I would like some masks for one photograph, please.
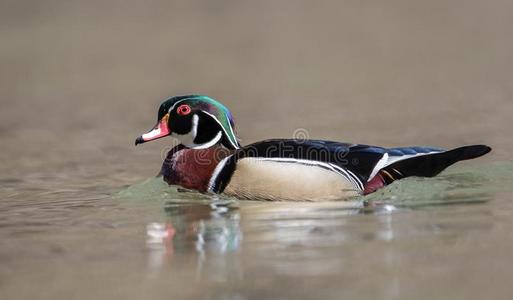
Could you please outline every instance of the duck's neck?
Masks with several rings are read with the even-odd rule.
[[[218,145],[204,149],[192,149],[180,144],[169,151],[162,167],[160,174],[168,184],[179,185],[185,188],[197,190],[201,192],[206,192],[208,187],[209,181],[218,163],[224,158],[234,152]]]

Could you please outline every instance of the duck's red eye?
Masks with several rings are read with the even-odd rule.
[[[191,110],[190,106],[186,105],[187,104],[184,104],[180,105],[177,109],[177,114],[178,114],[183,116],[188,114],[192,111]]]

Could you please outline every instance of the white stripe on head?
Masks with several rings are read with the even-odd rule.
[[[227,139],[230,143],[235,149],[238,149],[239,147],[230,137],[230,136],[226,130],[226,129],[222,124],[217,117],[212,114],[205,111],[202,111],[206,114],[212,117],[219,125],[222,129],[225,134],[226,134],[227,138]],[[235,135],[233,135],[233,130],[231,127],[231,125],[229,121],[228,123],[230,127],[230,130],[232,134],[231,136],[235,139]]]
[[[178,101],[173,104],[168,111],[170,114],[171,112],[176,106],[178,104],[187,100],[190,100],[190,98],[185,98],[187,99],[183,99]]]
[[[237,141],[232,141],[232,136],[235,140],[236,138],[235,134],[229,119],[228,122],[229,128],[231,135],[229,135],[226,129],[219,120],[216,116],[204,110],[200,110],[203,112],[213,118],[219,125],[220,126],[227,137],[227,139],[230,143],[235,149],[241,148],[237,145]],[[180,103],[191,99],[192,98],[187,98],[178,101],[173,104],[168,111],[170,114],[172,110],[173,111],[176,106]],[[195,119],[194,118],[195,114],[193,117],[193,121],[192,130],[196,130],[193,133],[192,140],[194,140],[197,134],[197,126],[198,120],[196,120],[196,127],[194,124]],[[207,144],[209,145],[203,148],[207,148],[215,144],[215,143],[210,145],[210,141],[209,143],[203,144],[200,145],[195,147],[195,149],[204,149],[202,148],[197,148],[202,146]],[[217,138],[216,144],[220,139],[221,138],[216,135],[217,136],[213,139],[216,140]],[[191,143],[189,144],[193,145],[195,144]],[[184,142],[183,144],[187,146]]]
[[[215,145],[221,140],[222,136],[222,132],[220,130],[213,139],[205,143],[201,144],[197,144],[194,142],[197,136],[199,120],[199,116],[195,113],[192,118],[191,130],[187,133],[182,135],[176,133],[172,133],[172,135],[177,137],[183,145],[189,148],[196,149],[203,149],[208,148]]]

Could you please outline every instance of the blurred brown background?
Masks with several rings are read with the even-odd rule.
[[[307,128],[310,137],[391,146],[420,144],[448,147],[474,143],[488,143],[495,148],[494,160],[509,159],[513,144],[510,138],[513,106],[513,2],[509,1],[205,1],[1,1],[0,6],[0,136],[3,145],[0,157],[4,177],[52,176],[69,179],[76,177],[105,182],[116,189],[151,176],[159,169],[160,153],[172,141],[167,139],[134,148],[133,139],[154,125],[158,104],[168,96],[190,93],[207,94],[225,103],[233,112],[244,144],[271,137],[290,137],[296,128]]]

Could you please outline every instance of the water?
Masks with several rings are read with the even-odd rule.
[[[243,201],[222,197],[215,198],[190,192],[180,192],[164,183],[158,178],[151,178],[109,196],[85,198],[79,191],[36,192],[38,202],[11,201],[5,197],[0,208],[3,217],[0,224],[2,245],[0,250],[2,298],[69,298],[149,297],[164,298],[243,299],[267,297],[308,299],[314,297],[335,298],[342,297],[418,297],[419,290],[425,292],[426,298],[433,297],[432,287],[447,286],[452,297],[475,297],[477,292],[493,289],[498,296],[510,289],[505,283],[511,266],[508,259],[510,252],[513,170],[513,163],[504,162],[454,168],[435,178],[404,180],[372,195],[347,202],[301,203]],[[364,201],[377,203],[371,207],[364,207]],[[15,193],[10,198],[26,197]]]
[[[444,1],[415,2],[398,0],[372,3],[340,1],[315,2],[307,1],[204,1],[46,1],[5,1],[0,1],[0,97],[0,299],[466,299],[510,299],[512,294],[513,259],[513,142],[511,135],[513,108],[513,4],[506,1],[451,3]],[[167,96],[199,92],[219,99],[231,109],[244,145],[263,139],[295,136],[388,146],[430,145],[448,148],[471,144],[489,144],[494,149],[488,156],[456,165],[433,179],[408,178],[366,197],[345,201],[315,203],[242,201],[179,191],[154,177],[173,142],[170,138],[134,147],[134,139],[154,125],[158,103]]]

